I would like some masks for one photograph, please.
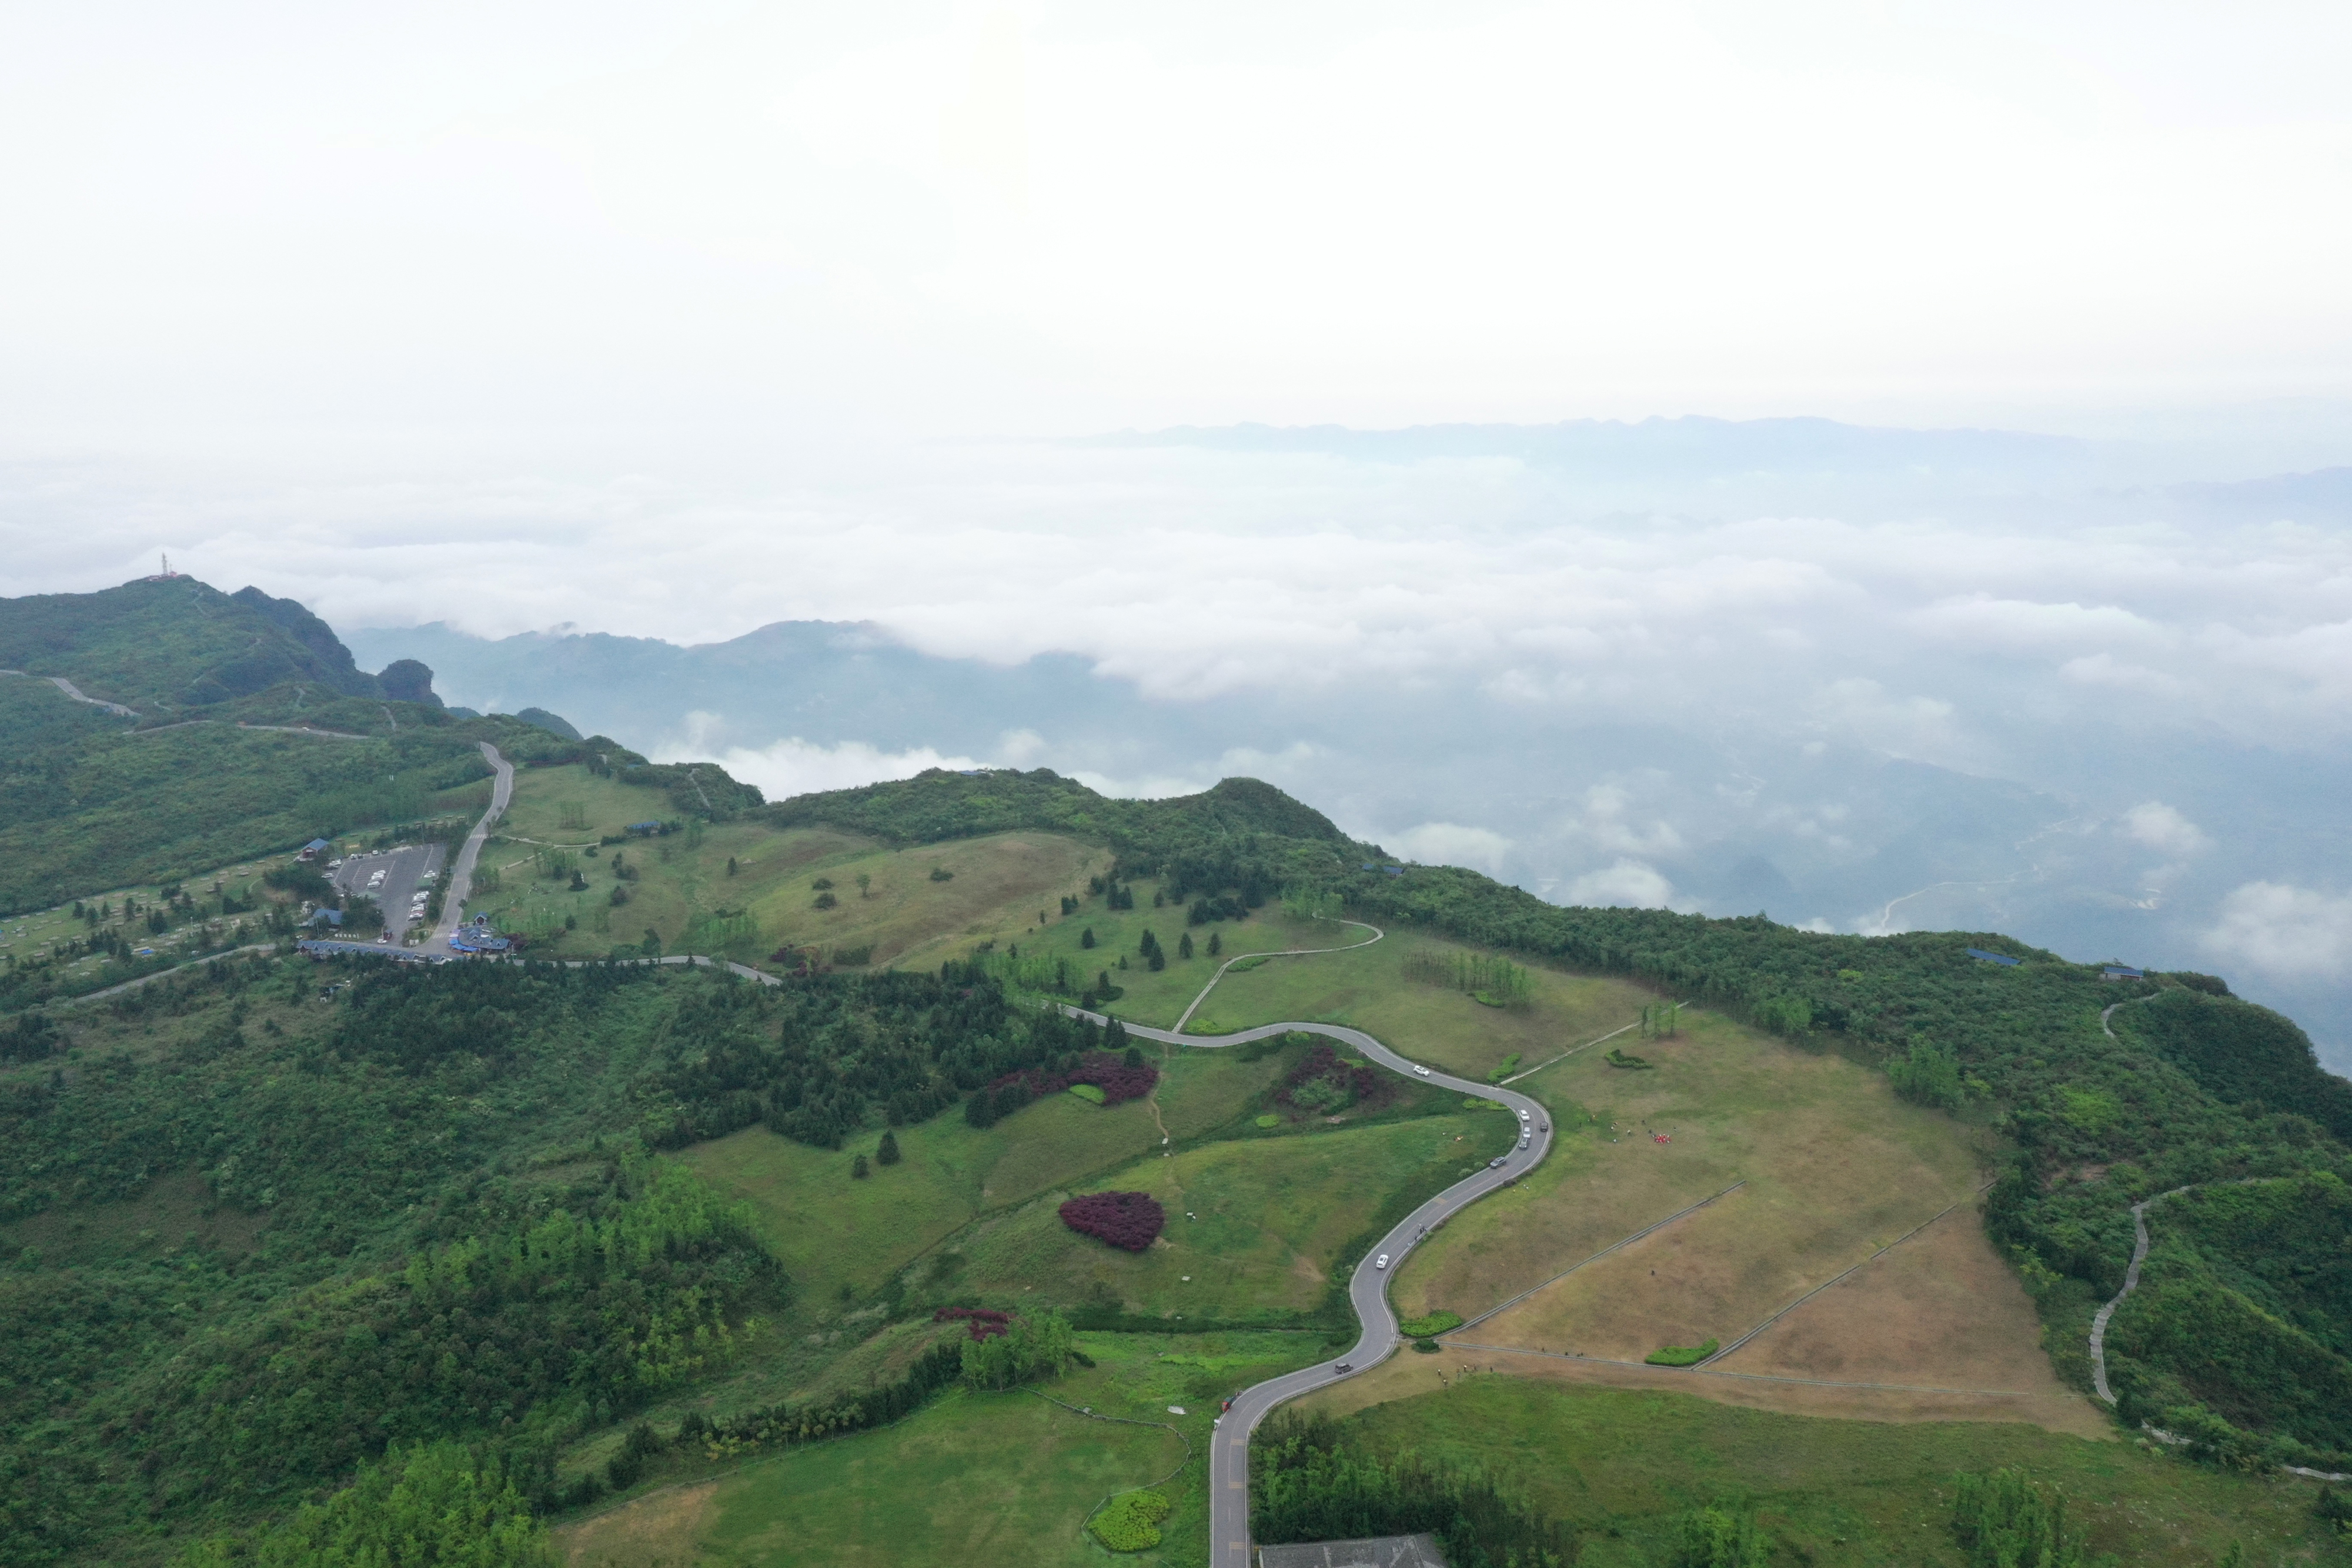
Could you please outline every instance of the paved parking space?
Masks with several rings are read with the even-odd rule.
[[[428,891],[440,872],[445,856],[445,846],[437,845],[402,846],[387,851],[352,855],[330,873],[334,886],[348,899],[355,896],[372,898],[383,907],[390,943],[398,944],[412,924],[422,925],[424,905],[415,895]]]

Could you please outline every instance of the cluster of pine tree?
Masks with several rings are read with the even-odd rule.
[[[985,962],[949,962],[937,975],[892,971],[856,976],[817,975],[774,991],[744,986],[712,988],[691,1002],[677,1058],[659,1080],[665,1102],[649,1112],[645,1134],[657,1146],[677,1146],[758,1123],[797,1141],[834,1149],[879,1116],[893,1126],[919,1124],[1006,1075],[1051,1065],[1103,1045],[1101,1030],[1050,1009],[1016,1009]]]

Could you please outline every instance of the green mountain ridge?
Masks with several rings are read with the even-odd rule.
[[[110,1001],[62,1010],[53,971],[9,957],[0,988],[0,1562],[159,1563],[196,1533],[245,1529],[340,1486],[399,1442],[458,1441],[543,1512],[582,1506],[604,1488],[564,1456],[725,1364],[733,1324],[807,1312],[742,1217],[646,1150],[689,1103],[777,1131],[922,1124],[980,1086],[1070,1051],[1069,1024],[1023,1009],[980,963],[747,987],[723,973],[598,966],[215,963]],[[2216,1467],[2352,1469],[2352,1085],[2325,1071],[2299,1028],[2200,974],[2122,980],[1992,933],[1920,932],[1868,939],[1657,910],[1560,907],[1465,868],[1398,862],[1268,783],[1238,778],[1172,800],[1118,800],[1046,769],[952,771],[769,802],[712,765],[656,765],[607,737],[569,738],[541,716],[458,717],[428,700],[430,672],[361,673],[330,627],[291,601],[172,580],[0,602],[0,663],[140,710],[127,721],[33,679],[0,679],[0,910],[49,904],[287,847],[331,826],[395,822],[479,795],[484,739],[525,765],[583,762],[648,789],[648,815],[845,830],[902,846],[1035,829],[1108,845],[1111,884],[1144,876],[1247,907],[1278,899],[1643,985],[1883,1070],[1901,1095],[1986,1128],[2005,1151],[1984,1224],[2038,1305],[2060,1376],[2087,1388],[2089,1319],[2124,1284],[2137,1203],[2188,1187],[2148,1211],[2156,1247],[2106,1340],[2122,1427],[2158,1427]]]
[[[330,626],[299,604],[249,587],[228,595],[192,578],[145,579],[98,592],[0,599],[0,668],[22,673],[0,679],[0,917],[134,883],[167,883],[329,834],[429,817],[457,805],[448,795],[489,776],[478,747],[485,739],[524,763],[596,751],[665,785],[675,780],[608,737],[583,737],[554,715],[457,716],[438,701],[426,666],[404,660],[373,675],[361,670]],[[704,795],[739,804],[757,797],[712,767],[699,768]],[[89,701],[77,701],[44,676],[67,679]],[[99,704],[120,703],[136,715],[121,717]]]

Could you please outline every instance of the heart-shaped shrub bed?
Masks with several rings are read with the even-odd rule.
[[[1064,1223],[1073,1229],[1124,1249],[1139,1252],[1149,1248],[1165,1227],[1165,1212],[1158,1201],[1144,1192],[1100,1192],[1070,1199],[1060,1206],[1059,1213]]]

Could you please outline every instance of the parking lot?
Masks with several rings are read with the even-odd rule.
[[[413,921],[421,925],[424,906],[415,896],[429,890],[442,867],[445,846],[436,845],[402,846],[389,851],[352,855],[329,873],[332,884],[348,899],[355,896],[373,898],[383,907],[389,940],[399,944]]]

